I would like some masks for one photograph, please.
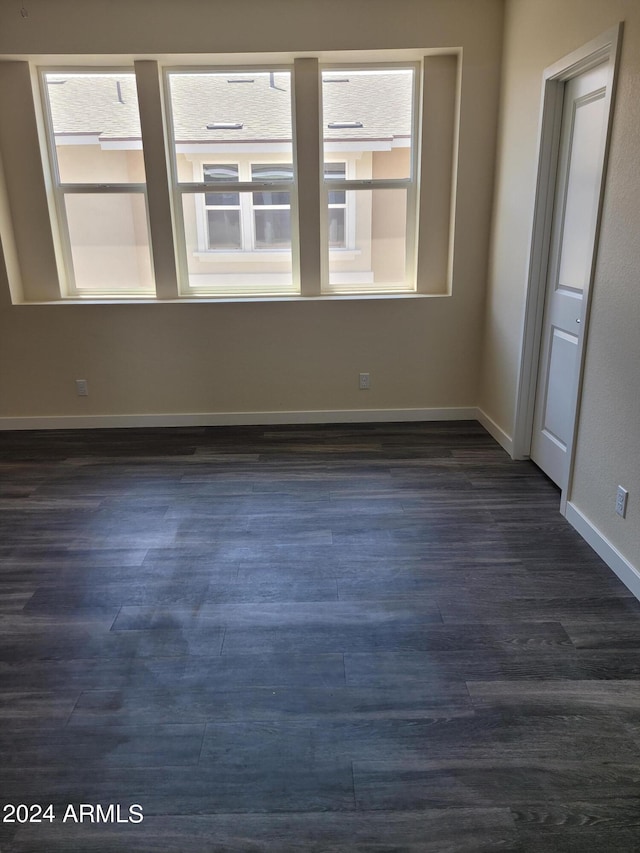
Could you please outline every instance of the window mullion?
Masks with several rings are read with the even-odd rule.
[[[418,202],[418,220],[416,262],[417,266],[417,292],[422,293],[449,293],[451,288],[453,235],[454,230],[456,167],[460,87],[460,56],[454,54],[424,56],[423,67],[421,148],[419,167],[420,171],[420,190]]]
[[[323,253],[321,202],[320,148],[321,142],[320,111],[320,82],[318,61],[314,58],[301,58],[294,61],[295,88],[294,103],[294,158],[296,162],[297,186],[297,216],[292,225],[297,221],[298,239],[292,241],[293,247],[297,245],[300,291],[303,296],[318,296],[321,292]]]
[[[178,282],[171,208],[171,185],[167,165],[162,104],[161,83],[158,62],[150,60],[134,61],[136,81],[147,190],[148,221],[155,282],[156,295],[162,298],[178,298]]]

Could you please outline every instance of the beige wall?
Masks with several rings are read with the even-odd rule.
[[[636,566],[640,566],[640,212],[640,3],[630,0],[508,0],[505,27],[504,62],[496,196],[486,322],[485,355],[481,407],[509,436],[513,435],[516,386],[519,363],[527,272],[527,256],[532,224],[537,154],[537,133],[543,69],[624,19],[625,27],[599,251],[587,345],[583,400],[580,414],[575,479],[570,501]],[[624,484],[630,493],[628,516],[623,522],[614,512],[616,484]]]
[[[119,414],[470,406],[476,404],[492,184],[502,28],[502,0],[399,0],[391,8],[387,0],[244,0],[206,5],[198,0],[135,0],[115,6],[111,0],[29,0],[29,18],[22,18],[16,4],[0,4],[0,55],[123,53],[139,58],[146,54],[274,51],[371,50],[462,46],[464,50],[458,211],[452,297],[353,301],[259,302],[244,304],[196,304],[11,306],[4,266],[0,270],[0,417],[90,414]],[[90,396],[75,397],[74,378],[89,379]],[[371,371],[372,389],[358,392],[358,371]]]

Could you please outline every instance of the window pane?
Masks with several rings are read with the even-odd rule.
[[[263,192],[257,192],[253,193],[253,205],[258,206],[266,205],[269,206],[281,206],[290,204],[290,194],[287,192],[278,192],[267,191]]]
[[[343,189],[338,191],[329,191],[328,195],[329,205],[344,205],[346,202],[346,193]]]
[[[285,157],[292,162],[291,75],[289,71],[253,72],[219,72],[187,73],[175,72],[168,74],[174,136],[172,144],[181,181],[188,172],[183,163],[196,151],[206,155],[208,149],[220,155],[233,154],[238,144],[255,144],[266,143],[277,145]]]
[[[324,155],[326,161],[329,154],[353,149],[355,144],[360,155],[357,165],[356,179],[409,179],[411,175],[411,149],[412,145],[414,72],[412,68],[353,70],[341,71],[338,77],[335,71],[322,71],[322,92]],[[339,176],[333,172],[336,164],[325,163],[325,179]]]
[[[278,181],[293,181],[293,168],[292,164],[252,164],[251,169],[252,177],[252,181],[263,181],[267,182]]]
[[[76,289],[81,292],[102,292],[153,291],[154,287],[147,224],[145,198],[141,193],[121,194],[68,194],[64,196]]]
[[[240,216],[239,210],[207,210],[208,236],[208,244],[210,249],[241,249],[242,247]]]
[[[238,165],[228,164],[218,165],[204,164],[203,169],[204,182],[209,183],[221,183],[236,182],[239,180]]]
[[[349,231],[345,234],[345,220],[340,221],[339,214],[344,214],[344,209],[328,208],[330,245],[338,249],[338,239],[343,235],[345,252],[330,253],[328,291],[343,292],[408,290],[406,261],[407,251],[406,216],[408,192],[404,189],[350,190],[347,204],[349,212]],[[335,235],[336,243],[330,243]]]
[[[235,207],[239,206],[239,193],[207,193],[205,196],[207,206],[216,206]]]
[[[256,210],[254,214],[255,220],[255,246],[259,249],[289,248],[291,243],[290,210]]]
[[[333,248],[341,248],[345,247],[345,210],[340,208],[330,208],[328,212],[329,219],[328,230],[329,247]]]
[[[345,180],[346,176],[346,163],[324,163],[324,174],[325,180],[338,179]]]
[[[62,183],[144,183],[145,176],[135,74],[131,73],[61,74],[50,73],[45,75],[45,83],[49,102],[59,176]]]

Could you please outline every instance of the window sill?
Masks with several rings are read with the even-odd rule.
[[[192,253],[192,256],[199,261],[207,263],[254,263],[258,262],[273,263],[290,263],[291,257],[291,250],[257,250],[247,251],[243,250],[231,251],[222,251],[212,250],[210,251],[197,251]]]
[[[361,250],[345,248],[329,248],[329,258],[337,262],[341,262],[355,260],[359,258],[362,254]]]
[[[20,302],[14,303],[13,307],[74,306],[146,306],[155,305],[253,303],[302,303],[358,301],[390,301],[443,298],[450,297],[450,293],[417,293],[413,291],[397,291],[384,293],[329,293],[311,296],[296,294],[266,296],[256,295],[239,296],[235,295],[217,296],[212,294],[192,295],[171,299],[163,299],[155,297],[133,297],[123,298],[119,296],[111,298],[100,296],[93,298],[68,298],[57,300]]]
[[[291,255],[291,250],[253,250],[249,251],[241,250],[231,251],[205,250],[192,252],[192,257],[202,262],[209,263],[237,263],[241,262],[252,263],[260,261],[268,263],[281,263],[290,261]],[[341,262],[355,260],[361,256],[361,250],[342,248],[329,248],[329,258]]]

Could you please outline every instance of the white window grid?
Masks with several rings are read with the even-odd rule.
[[[400,283],[396,290],[416,290],[417,245],[418,187],[420,139],[419,131],[420,111],[419,107],[420,97],[421,66],[419,62],[395,62],[391,63],[349,63],[345,64],[323,63],[319,64],[319,72],[321,88],[323,72],[329,72],[337,77],[348,77],[349,73],[370,70],[409,70],[413,71],[412,84],[412,109],[410,175],[404,179],[356,178],[353,170],[348,172],[344,180],[322,176],[322,199],[325,210],[329,209],[329,192],[344,189],[348,200],[348,209],[355,211],[356,207],[355,197],[358,191],[404,189],[406,193],[406,240],[405,281]],[[325,233],[324,243],[325,249],[324,276],[322,292],[340,292],[341,288],[332,286],[329,281],[329,266],[326,258],[334,256],[336,251],[329,247],[328,235]],[[352,220],[349,227],[350,231],[348,248],[355,245],[355,228]],[[320,125],[323,136],[325,128],[321,96],[320,101]],[[363,292],[377,292],[370,282],[366,282],[361,288]],[[331,144],[325,147],[323,142],[324,159],[328,160],[327,149],[331,150]],[[325,231],[328,227],[328,217],[325,216]]]
[[[292,181],[251,181],[250,165],[236,158],[209,153],[193,159],[193,182],[180,182],[174,141],[175,135],[171,103],[170,76],[180,74],[227,74],[240,77],[254,73],[285,72],[290,73],[293,82],[293,66],[230,67],[212,66],[174,67],[165,67],[165,98],[172,150],[170,158],[173,192],[175,228],[178,235],[177,250],[182,292],[200,292],[200,287],[189,285],[187,250],[184,238],[185,229],[183,205],[183,195],[202,195],[202,201],[197,206],[196,226],[198,246],[205,254],[221,258],[233,256],[250,259],[251,253],[263,260],[270,258],[276,260],[294,252],[293,238],[290,249],[252,249],[255,244],[254,227],[251,223],[252,217],[247,215],[247,207],[250,203],[249,195],[255,192],[289,192],[291,201],[292,232],[294,220],[297,215],[297,189],[295,163],[295,138],[292,144],[294,168]],[[209,250],[208,245],[208,230],[204,197],[207,192],[239,193],[242,250]],[[240,180],[236,182],[205,182],[202,166],[207,163],[221,165],[240,165]],[[273,163],[279,161],[270,153],[262,162]],[[293,105],[291,105],[292,131],[294,136]],[[259,158],[251,157],[253,163],[261,162]],[[292,162],[291,154],[286,162]],[[248,172],[241,167],[247,166]]]
[[[61,180],[47,80],[47,75],[108,75],[116,77],[126,74],[135,75],[135,69],[130,66],[57,66],[39,68],[39,82],[46,126],[46,139],[54,202],[63,263],[59,265],[59,273],[64,295],[74,297],[113,296],[113,289],[94,287],[89,291],[78,288],[75,276],[65,197],[75,195],[140,194],[144,200],[147,232],[152,264],[151,237],[146,182],[82,182],[66,183]],[[133,288],[129,290],[119,289],[117,295],[123,298],[130,296],[155,296],[155,292]]]

